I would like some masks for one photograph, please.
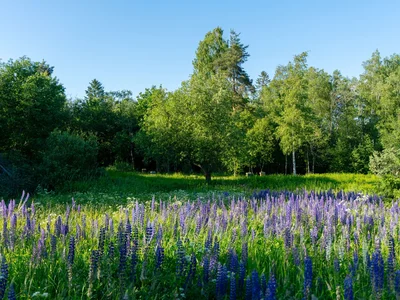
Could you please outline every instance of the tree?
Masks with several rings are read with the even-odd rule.
[[[52,76],[53,68],[48,65],[44,62],[33,62],[29,58],[23,57],[15,61],[11,60],[7,63],[0,65],[0,152],[18,151],[25,157],[29,159],[36,159],[39,151],[43,148],[44,142],[54,129],[63,127],[67,118],[66,105],[66,99],[63,86],[61,85],[56,77]]]
[[[281,148],[284,154],[292,153],[293,167],[293,174],[296,175],[296,152],[303,144],[310,129],[308,121],[309,117],[309,112],[306,106],[307,96],[307,82],[305,77],[305,73],[307,69],[307,54],[305,52],[294,57],[294,63],[289,63],[287,77],[284,81],[283,89],[281,92],[283,96],[283,110],[278,122],[277,135],[280,141]]]
[[[75,122],[74,129],[86,133],[93,134],[97,139],[99,146],[99,154],[98,158],[99,162],[103,167],[111,164],[115,161],[115,156],[112,150],[112,142],[115,136],[121,129],[118,123],[118,119],[115,110],[116,102],[113,97],[106,93],[103,86],[98,80],[94,79],[90,83],[85,95],[84,99],[78,99],[73,106],[73,114]]]

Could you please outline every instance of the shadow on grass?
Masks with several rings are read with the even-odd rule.
[[[363,192],[373,192],[377,178],[371,175],[351,174],[316,174],[303,176],[281,175],[254,176],[249,178],[242,176],[235,177],[231,176],[214,176],[210,185],[206,184],[203,176],[195,175],[190,176],[177,174],[171,175],[154,175],[129,172],[108,171],[106,176],[94,181],[76,183],[71,187],[72,191],[113,192],[136,194],[147,194],[182,190],[190,192],[225,191],[249,192],[262,189],[295,191],[301,189],[321,191],[330,189]]]

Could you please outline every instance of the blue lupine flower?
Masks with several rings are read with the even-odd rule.
[[[8,300],[16,300],[16,296],[15,292],[14,285],[12,282],[9,288],[8,295]]]
[[[245,280],[245,299],[251,299],[252,295],[252,285],[251,278],[247,277]]]
[[[312,262],[311,258],[307,256],[305,259],[304,263],[305,267],[304,272],[304,298],[307,299],[310,297],[311,293],[312,283],[313,277]]]
[[[347,300],[353,300],[353,287],[352,276],[349,275],[345,278],[344,283],[344,299]]]
[[[74,262],[75,252],[75,239],[72,235],[70,238],[69,249],[67,260],[69,265],[72,266]]]
[[[266,294],[266,300],[276,300],[276,280],[274,274],[271,274],[270,278],[268,282]]]
[[[177,257],[177,267],[176,271],[178,276],[184,275],[183,274],[185,266],[185,254],[184,249],[182,243],[183,242],[179,239],[177,242],[177,248],[178,248],[176,253]]]
[[[266,278],[265,274],[262,274],[261,277],[261,291],[262,295],[265,295],[266,294],[267,284]]]
[[[379,249],[377,249],[373,254],[372,260],[373,286],[375,293],[379,295],[382,292],[384,283],[384,263],[382,255]]]
[[[235,273],[231,273],[230,280],[230,291],[229,300],[236,300],[237,297],[236,292],[236,282]]]
[[[260,298],[260,292],[261,292],[259,275],[257,271],[255,270],[254,269],[251,275],[252,285],[252,300],[259,300]]]
[[[243,262],[240,262],[239,267],[239,281],[238,279],[239,290],[242,290],[245,286],[245,276],[246,270],[245,266]]]
[[[334,262],[334,269],[336,273],[339,273],[340,271],[340,263],[337,257],[336,259],[335,257]]]
[[[209,273],[210,261],[208,257],[209,256],[205,256],[203,259],[203,279],[204,283],[206,283],[207,284],[209,280]]]
[[[226,267],[220,264],[218,264],[217,272],[216,287],[216,291],[217,299],[223,299],[226,293],[227,287],[227,271]]]
[[[1,268],[0,285],[0,299],[3,299],[5,294],[8,277],[8,265],[4,256],[2,258]]]
[[[162,247],[159,245],[157,245],[156,250],[156,269],[160,268],[164,260],[164,251],[163,247]]]
[[[397,270],[395,273],[394,287],[396,296],[398,299],[400,296],[400,270]]]

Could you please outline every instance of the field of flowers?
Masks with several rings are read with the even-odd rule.
[[[164,201],[153,199],[146,202],[133,201],[122,207],[99,208],[94,205],[81,205],[78,198],[65,206],[37,206],[24,193],[20,200],[2,201],[0,205],[1,260],[0,299],[258,299],[400,299],[399,240],[399,222],[400,208],[397,202],[385,203],[377,196],[362,196],[354,193],[312,192],[276,192],[262,191],[247,199],[225,193],[193,201]]]

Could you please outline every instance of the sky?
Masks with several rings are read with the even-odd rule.
[[[66,89],[66,93],[69,98],[83,97],[90,81],[95,78],[102,82],[106,91],[131,90],[136,95],[154,85],[161,85],[171,92],[179,87],[183,81],[188,79],[193,70],[192,64],[197,46],[207,32],[218,26],[223,28],[227,38],[231,28],[240,33],[241,40],[248,48],[250,56],[244,67],[254,81],[264,69],[272,77],[277,66],[287,64],[295,55],[309,50],[308,64],[331,73],[337,68],[347,77],[359,76],[363,71],[362,62],[370,58],[372,53],[378,48],[383,57],[400,52],[400,1],[339,0],[331,1],[282,0],[246,1],[189,0],[181,1],[118,1],[85,0],[51,1],[44,0],[36,1],[0,0],[0,58],[3,62],[25,56],[35,61],[44,61],[55,67],[54,73]]]

